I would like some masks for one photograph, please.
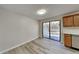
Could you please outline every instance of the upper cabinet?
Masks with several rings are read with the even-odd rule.
[[[65,16],[67,17],[63,17],[63,23],[64,27],[69,27],[73,26],[73,21],[74,23],[73,16]]]
[[[63,26],[66,27],[78,27],[79,25],[79,14],[74,14],[76,15],[67,16],[63,17]]]
[[[75,15],[74,16],[74,26],[79,26],[79,14]]]

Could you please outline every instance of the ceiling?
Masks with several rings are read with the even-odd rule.
[[[70,12],[77,11],[79,10],[79,4],[16,4],[12,5],[8,4],[10,5],[6,4],[8,5],[4,4],[2,5],[0,5],[0,8],[3,8],[7,10],[21,14],[36,20],[39,20],[50,17],[63,14]],[[36,12],[37,10],[42,9],[42,8],[47,10],[47,13],[44,15],[37,15]]]

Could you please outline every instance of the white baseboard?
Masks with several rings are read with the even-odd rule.
[[[23,45],[34,40],[39,38],[38,36],[37,38],[30,40],[26,42],[24,42],[20,44],[17,45],[5,50],[1,51],[0,54],[2,54],[13,49]]]

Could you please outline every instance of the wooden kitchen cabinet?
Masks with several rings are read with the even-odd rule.
[[[77,15],[74,15],[74,26],[77,26],[78,28],[79,24],[79,14],[75,14]]]
[[[65,16],[67,17],[63,17],[63,23],[64,27],[72,27],[74,24],[74,17],[72,16]]]
[[[72,47],[72,35],[68,34],[64,34],[64,45],[67,47]]]

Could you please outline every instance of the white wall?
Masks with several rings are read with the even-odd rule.
[[[17,14],[18,13],[14,13],[4,10],[0,10],[0,52],[5,51],[6,51],[6,50],[21,44],[25,42],[26,42],[30,41],[39,37],[38,33],[39,31],[38,32],[39,27],[38,22],[35,20],[29,18],[25,16]]]

